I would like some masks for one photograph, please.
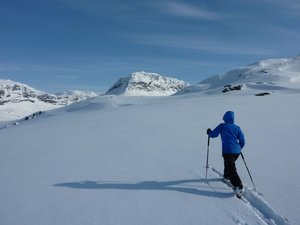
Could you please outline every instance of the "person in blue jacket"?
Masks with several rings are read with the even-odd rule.
[[[220,123],[214,130],[208,129],[207,130],[208,137],[215,138],[221,135],[222,145],[222,155],[224,159],[224,179],[229,179],[235,190],[242,192],[243,190],[243,185],[241,180],[237,172],[235,162],[238,158],[241,152],[241,151],[245,144],[245,140],[244,135],[240,127],[234,124],[234,119],[235,115],[233,111],[227,111],[223,117],[224,123]]]

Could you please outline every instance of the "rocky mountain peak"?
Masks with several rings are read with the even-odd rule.
[[[143,72],[136,72],[126,77],[121,78],[105,93],[108,95],[116,95],[139,96],[166,96],[171,95],[184,88],[189,85],[185,82],[174,78],[166,77],[162,76],[156,73],[150,73],[142,71]]]

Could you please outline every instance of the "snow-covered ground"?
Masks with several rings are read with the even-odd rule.
[[[10,103],[3,105],[0,106],[0,115],[1,113],[0,120],[0,124],[5,122],[8,121],[12,121],[16,120],[21,119],[33,113],[41,111],[45,111],[62,107],[61,105],[54,105],[42,102],[36,102],[32,103],[23,101],[25,102],[15,103]]]
[[[197,94],[167,97],[142,97],[106,96],[98,97],[43,114],[35,119],[22,122],[18,125],[0,130],[0,180],[0,224],[15,225],[41,224],[46,225],[100,225],[154,225],[192,225],[207,224],[212,225],[227,224],[300,224],[300,191],[299,137],[300,117],[299,94],[275,93],[261,98],[245,92],[235,92],[222,95],[207,95]],[[242,160],[238,160],[237,167],[241,177],[247,187],[247,192],[242,200],[237,199],[229,188],[219,180],[218,174],[210,169],[206,181],[205,172],[207,141],[206,128],[213,128],[219,124],[223,115],[226,110],[236,111],[236,122],[243,129],[246,139],[244,155],[259,193],[250,190],[252,185]],[[213,169],[222,172],[223,165],[220,147],[220,138],[211,140],[209,162]]]

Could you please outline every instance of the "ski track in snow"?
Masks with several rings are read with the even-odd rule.
[[[267,225],[290,225],[290,224],[287,218],[284,218],[277,214],[267,202],[262,198],[262,194],[255,192],[250,188],[244,185],[244,187],[245,191],[241,199],[241,201],[245,203],[253,212],[257,217],[258,219],[262,221]],[[222,179],[222,173],[216,169],[210,166],[210,167],[214,173]],[[238,224],[241,224],[239,220],[239,222],[237,221]]]

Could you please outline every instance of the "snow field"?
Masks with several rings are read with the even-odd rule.
[[[101,97],[54,111],[49,112],[37,119],[22,123],[18,126],[1,130],[0,139],[2,144],[0,162],[0,178],[2,182],[0,190],[0,224],[14,225],[31,224],[106,224],[181,224],[276,224],[280,224],[280,220],[264,220],[252,206],[258,203],[257,209],[264,207],[257,199],[249,204],[235,198],[229,188],[218,180],[218,176],[210,170],[208,175],[209,181],[204,180],[205,170],[207,139],[206,128],[218,126],[225,111],[232,110],[236,112],[236,122],[243,130],[246,137],[245,158],[251,171],[261,199],[274,211],[274,216],[279,215],[288,224],[299,224],[299,182],[296,178],[299,173],[299,155],[297,139],[300,120],[299,95],[280,94],[262,97],[236,95],[228,96],[209,96],[199,95],[151,98],[129,97]],[[219,139],[212,139],[210,147],[210,164],[220,172],[223,167]],[[251,188],[251,182],[240,158],[237,165],[241,178],[247,186]],[[289,192],[284,191],[288,183]]]

